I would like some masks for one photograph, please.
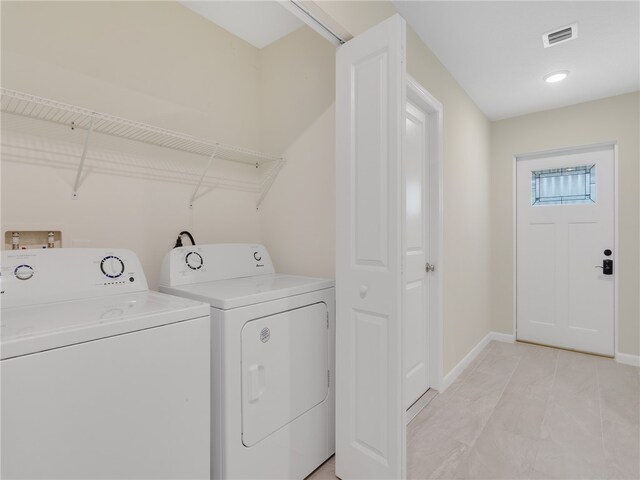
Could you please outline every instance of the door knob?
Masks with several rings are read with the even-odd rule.
[[[369,288],[365,285],[361,285],[360,290],[360,297],[363,298],[367,295],[368,289]]]
[[[613,260],[609,259],[603,259],[603,263],[602,266],[595,266],[595,268],[602,268],[603,270],[603,274],[606,275],[613,275]]]
[[[435,270],[435,265],[429,264],[431,263],[426,263],[425,267],[425,271],[428,272],[434,272]]]

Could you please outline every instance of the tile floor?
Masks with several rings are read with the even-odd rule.
[[[619,364],[611,359],[520,343],[511,344],[491,342],[466,370],[442,395],[438,395],[407,427],[407,445],[408,477],[416,479],[515,479],[520,478],[543,479],[640,479],[640,369]],[[315,480],[334,479],[336,473],[332,457],[308,478]]]

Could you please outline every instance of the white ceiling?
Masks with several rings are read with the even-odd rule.
[[[263,48],[304,25],[301,21],[276,1],[220,1],[216,0],[204,1],[193,1],[179,0],[182,4],[238,37],[258,48]]]
[[[640,1],[627,2],[595,1],[570,2],[564,1],[394,1],[396,8],[470,96],[489,119],[495,120],[640,90]],[[578,39],[543,49],[542,34],[578,22]],[[567,79],[554,85],[543,82],[543,75],[558,70],[567,70],[571,72]]]

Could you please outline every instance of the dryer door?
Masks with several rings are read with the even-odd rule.
[[[328,393],[328,344],[327,307],[323,302],[307,306],[247,322],[241,332],[242,374],[242,443],[249,448],[325,400]]]

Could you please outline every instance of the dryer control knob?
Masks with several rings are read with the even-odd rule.
[[[124,263],[121,259],[115,256],[110,255],[103,258],[100,264],[101,271],[104,275],[109,278],[117,278],[121,276],[124,272],[125,268]]]
[[[190,252],[186,255],[185,260],[187,266],[193,270],[197,270],[203,267],[203,259],[199,253],[195,252]]]
[[[28,265],[24,264],[16,267],[14,271],[15,276],[20,280],[28,280],[33,277],[34,273],[34,271],[32,267]]]

